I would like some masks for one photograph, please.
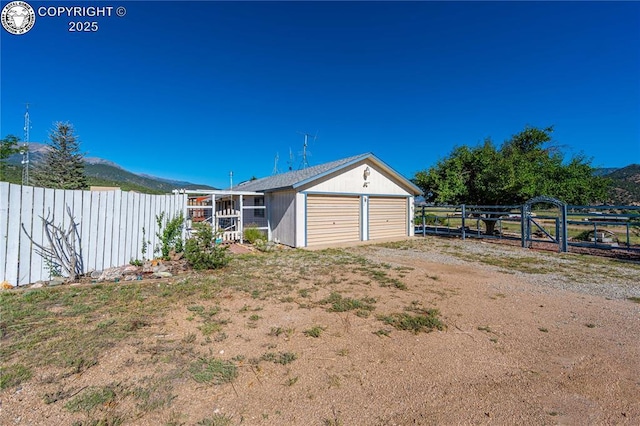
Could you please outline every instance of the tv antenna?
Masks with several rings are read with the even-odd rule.
[[[279,157],[279,153],[276,153],[274,161],[274,166],[272,174],[275,175],[279,173],[278,166]]]
[[[288,167],[288,171],[292,171],[293,170],[294,160],[294,155],[290,147],[289,149],[289,154]]]
[[[311,156],[311,153],[307,151],[308,145],[308,141],[310,134],[304,133],[304,142],[302,156],[302,160],[300,169],[305,169],[310,166],[309,165],[308,160],[308,156]],[[317,139],[317,135],[318,131],[313,137],[313,143]]]
[[[24,128],[24,142],[22,147],[20,151],[22,154],[22,185],[29,185],[29,151],[30,131],[31,125],[29,113],[29,103],[26,103],[25,121]]]

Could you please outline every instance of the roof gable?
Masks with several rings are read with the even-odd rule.
[[[388,166],[371,153],[366,153],[310,167],[300,170],[292,171],[263,178],[245,182],[238,185],[233,189],[244,191],[271,192],[276,190],[295,189],[364,160],[369,159],[373,161],[395,177],[417,195],[423,193],[418,187]]]

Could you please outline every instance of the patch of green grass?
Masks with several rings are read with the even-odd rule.
[[[257,321],[261,319],[262,317],[256,314],[254,314],[249,317],[250,322],[251,321]]]
[[[315,326],[311,328],[303,331],[304,334],[309,337],[319,338],[322,333],[324,330],[324,328],[319,326]]]
[[[262,360],[279,364],[286,365],[292,362],[297,359],[297,354],[290,352],[281,352],[277,353],[269,352],[262,355],[261,360]]]
[[[90,387],[85,390],[65,404],[64,408],[73,413],[80,412],[88,413],[97,408],[103,407],[117,398],[117,391],[122,390],[118,384],[102,387]]]
[[[232,362],[213,358],[201,358],[189,365],[189,371],[194,380],[199,383],[211,383],[217,385],[231,382],[237,377],[238,373],[236,365]]]
[[[222,327],[220,323],[213,321],[209,321],[204,323],[200,326],[198,328],[202,333],[205,336],[210,336],[214,333],[221,331]]]
[[[633,297],[629,297],[626,299],[635,303],[640,303],[640,297],[639,297],[631,296]]]
[[[27,381],[31,378],[32,374],[31,370],[22,364],[14,364],[4,367],[0,367],[0,390],[2,390],[20,385],[22,383]]]
[[[443,330],[445,327],[438,317],[440,312],[436,309],[429,309],[420,314],[413,315],[406,313],[396,313],[384,316],[379,316],[378,319],[386,324],[390,325],[399,330],[408,330],[417,334],[419,332],[428,332],[435,329],[439,330]]]

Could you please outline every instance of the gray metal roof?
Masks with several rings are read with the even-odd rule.
[[[420,194],[421,190],[408,180],[396,172],[376,157],[371,153],[366,153],[310,167],[300,170],[292,171],[263,178],[245,182],[239,184],[232,189],[242,191],[270,192],[275,190],[290,189],[294,189],[305,184],[339,170],[366,159],[371,159],[384,168],[396,176],[416,193]]]

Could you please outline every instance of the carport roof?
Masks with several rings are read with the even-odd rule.
[[[234,188],[234,190],[244,191],[265,192],[271,192],[279,190],[291,189],[295,189],[308,183],[367,159],[372,161],[402,182],[406,186],[416,195],[423,193],[417,186],[380,160],[371,153],[366,153],[298,170],[275,175],[241,183]]]

